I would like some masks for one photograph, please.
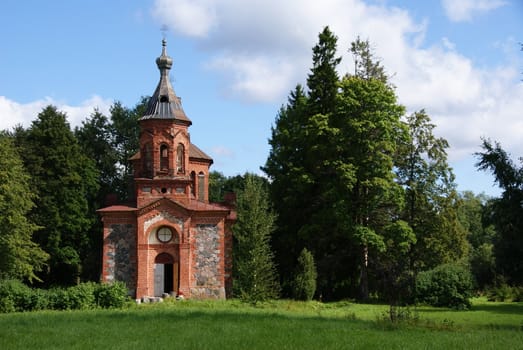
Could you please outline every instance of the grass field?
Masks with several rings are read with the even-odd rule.
[[[53,311],[7,314],[0,315],[0,349],[241,349],[491,349],[523,349],[523,303],[493,303],[477,299],[471,311],[459,311],[421,307],[410,310],[405,321],[394,325],[383,318],[389,307],[382,305],[355,304],[347,302],[330,303],[275,301],[253,307],[236,301],[192,301],[172,302],[150,305],[135,305],[123,310]]]

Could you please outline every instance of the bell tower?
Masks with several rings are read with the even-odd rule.
[[[148,104],[145,114],[140,120],[140,151],[132,157],[136,190],[137,206],[141,206],[160,197],[164,198],[168,197],[183,202],[193,199],[204,202],[208,202],[208,182],[209,168],[213,161],[210,157],[190,142],[190,135],[188,129],[192,123],[183,110],[181,100],[176,94],[169,80],[169,72],[173,64],[173,59],[166,53],[166,43],[165,38],[162,42],[162,54],[155,60],[160,72],[160,80]]]
[[[139,150],[132,158],[136,205],[112,205],[98,210],[104,225],[102,268],[101,280],[105,282],[123,281],[137,299],[173,295],[196,298],[225,298],[232,293],[232,225],[236,218],[233,203],[209,203],[208,196],[209,169],[213,162],[212,158],[191,142],[188,130],[192,123],[183,110],[181,100],[175,93],[169,79],[169,72],[173,64],[173,59],[166,54],[166,40],[162,40],[162,54],[156,60],[160,75],[160,80],[140,121]]]

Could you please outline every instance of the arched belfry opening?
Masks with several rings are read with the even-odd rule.
[[[166,172],[164,171],[168,171],[169,167],[169,146],[166,144],[162,144],[160,147],[160,170]]]
[[[185,172],[185,150],[184,145],[180,143],[177,148],[176,163],[176,165],[177,173],[181,174]]]

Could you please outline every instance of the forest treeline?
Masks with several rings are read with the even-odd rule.
[[[234,228],[234,276],[236,293],[258,299],[264,296],[330,300],[346,298],[376,298],[396,303],[413,301],[418,275],[426,288],[427,273],[443,270],[458,275],[464,271],[472,277],[478,290],[498,285],[521,285],[523,281],[523,168],[518,168],[498,143],[484,138],[481,152],[476,154],[478,171],[490,171],[503,192],[499,198],[489,198],[482,194],[458,193],[447,158],[448,142],[434,134],[435,126],[424,109],[407,115],[382,64],[374,55],[369,42],[358,38],[348,48],[354,59],[354,71],[340,75],[337,37],[326,27],[320,34],[312,53],[312,65],[304,86],[297,85],[277,114],[269,140],[270,152],[262,170],[265,176],[249,174],[227,177],[217,171],[211,172],[209,194],[211,201],[221,202],[225,191],[237,192],[238,222]],[[132,179],[129,158],[138,150],[139,120],[143,113],[148,98],[143,98],[135,107],[128,108],[117,102],[112,105],[108,117],[96,110],[73,131],[64,113],[51,106],[44,108],[29,127],[3,131],[0,136],[0,277],[18,279],[40,286],[73,285],[83,281],[100,280],[102,229],[96,210],[105,205],[107,198],[117,198],[121,202],[132,199]]]

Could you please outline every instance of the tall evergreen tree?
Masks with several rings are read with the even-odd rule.
[[[337,71],[337,67],[341,61],[341,57],[337,57],[337,38],[327,25],[319,35],[318,43],[313,48],[313,66],[307,80],[307,86],[309,90],[309,107],[307,110],[308,115],[321,114],[328,114],[335,110],[339,79]]]
[[[278,255],[278,260],[285,278],[293,269],[284,267],[293,265],[300,250],[306,247],[315,255],[318,272],[318,293],[327,299],[354,295],[358,284],[364,297],[368,294],[367,270],[369,265],[369,248],[374,258],[386,248],[382,238],[383,231],[399,211],[402,200],[402,189],[395,181],[393,161],[398,140],[406,136],[405,126],[399,121],[405,109],[397,104],[394,90],[387,84],[381,64],[372,61],[373,56],[367,42],[358,42],[352,46],[354,56],[365,58],[365,71],[360,67],[357,75],[344,77],[341,82],[337,74],[337,66],[341,61],[336,55],[337,38],[326,27],[313,50],[313,67],[307,81],[308,95],[304,94],[299,88],[292,93],[288,104],[280,111],[270,142],[272,149],[264,169],[271,180],[271,192],[278,215],[278,230],[274,240]]]
[[[310,199],[314,181],[306,169],[305,154],[310,145],[307,141],[305,127],[308,118],[306,114],[307,106],[307,98],[302,87],[298,85],[290,95],[287,104],[281,108],[275,122],[269,142],[271,147],[269,156],[263,169],[271,181],[270,186],[270,193],[273,205],[278,214],[277,221],[277,230],[274,234],[272,241],[275,251],[281,277],[283,292],[290,297],[290,284],[295,262],[303,245],[298,236],[298,230],[308,222],[310,215]]]
[[[98,189],[97,172],[93,161],[83,153],[66,119],[66,115],[52,106],[48,106],[41,112],[28,130],[22,133],[22,156],[27,170],[31,175],[31,187],[38,195],[37,205],[33,208],[30,215],[39,227],[35,234],[35,239],[50,256],[49,269],[41,278],[48,284],[68,284],[76,282],[82,271],[82,263],[90,249],[90,238],[88,233],[94,220],[89,211],[88,198],[93,198]]]
[[[32,235],[39,227],[28,220],[28,213],[34,206],[35,195],[31,188],[29,178],[13,142],[12,138],[4,133],[0,133],[0,278],[13,278],[31,281],[38,280],[37,273],[43,269],[49,256],[32,240]]]
[[[273,259],[273,254],[269,244],[271,233],[274,227],[275,216],[269,207],[268,195],[260,178],[250,174],[245,174],[245,189],[238,194],[237,205],[237,220],[233,228],[233,235],[235,239],[233,250],[234,261],[233,265],[234,273],[234,293],[242,299],[253,303],[277,297],[280,291],[276,269]]]
[[[314,46],[312,68],[307,80],[307,92],[299,85],[291,92],[287,105],[280,110],[270,139],[271,149],[269,157],[263,169],[271,181],[271,197],[278,215],[278,230],[273,239],[285,293],[290,296],[295,262],[303,247],[308,247],[316,257],[320,247],[327,241],[330,234],[324,231],[326,221],[330,221],[327,214],[331,205],[324,189],[333,171],[329,148],[334,139],[336,130],[332,129],[329,123],[330,116],[336,109],[337,94],[339,81],[337,67],[341,60],[336,54],[337,46],[337,37],[326,27],[319,35],[318,44]]]
[[[523,210],[522,206],[523,200],[523,166],[517,167],[499,143],[484,139],[482,145],[483,151],[476,154],[479,160],[476,166],[481,170],[490,171],[494,175],[495,180],[503,191],[501,197],[492,202],[492,220],[497,232],[496,238],[494,242],[494,251],[497,271],[506,278],[508,283],[516,285],[523,283]]]

